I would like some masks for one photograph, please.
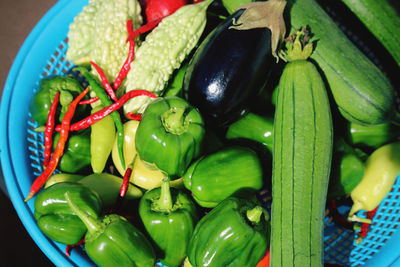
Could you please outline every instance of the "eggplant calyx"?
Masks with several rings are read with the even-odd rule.
[[[278,62],[279,58],[276,52],[280,43],[283,41],[286,33],[286,29],[285,22],[283,16],[283,12],[287,2],[284,0],[268,0],[270,1],[254,2],[246,3],[238,7],[236,10],[244,9],[245,10],[241,16],[234,23],[230,28],[238,30],[245,30],[257,28],[268,28],[271,32],[271,50],[272,54]]]
[[[291,35],[285,39],[286,45],[286,51],[280,51],[279,56],[285,61],[303,60],[307,60],[311,55],[313,51],[313,45],[310,41],[310,33],[306,27],[302,27],[301,29],[297,30]]]

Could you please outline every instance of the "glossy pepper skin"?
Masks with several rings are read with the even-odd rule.
[[[66,192],[65,197],[69,206],[87,227],[87,232],[85,235],[85,250],[89,257],[99,266],[127,266],[150,267],[154,267],[156,261],[154,250],[147,238],[125,218],[116,214],[112,214],[106,215],[100,218],[96,218],[91,216],[83,210],[70,197]]]
[[[238,198],[231,197],[226,199],[213,209],[200,220],[196,226],[195,230],[189,244],[188,251],[188,258],[191,265],[198,267],[206,266],[209,267],[218,267],[223,266],[228,267],[241,266],[255,267],[264,254],[269,244],[269,236],[270,232],[269,219],[269,215],[257,202]]]
[[[91,166],[94,173],[102,173],[105,167],[112,150],[114,141],[116,135],[116,131],[114,122],[111,116],[109,115],[99,121],[91,125],[90,145],[91,159]],[[92,114],[102,109],[103,108],[102,104],[92,109]]]
[[[338,139],[335,144],[332,162],[332,169],[331,171],[327,199],[333,199],[342,197],[351,193],[351,192],[358,184],[362,179],[365,169],[365,165],[361,157],[357,153],[355,149],[346,143],[343,139]]]
[[[181,177],[190,163],[201,153],[201,147],[205,130],[203,120],[199,112],[191,106],[182,98],[171,96],[173,97],[158,98],[147,107],[143,115],[137,130],[135,140],[136,149],[139,155],[142,160],[151,164],[155,164],[159,169],[165,172],[172,178]]]
[[[199,205],[203,207],[212,208],[229,196],[236,195],[247,196],[253,194],[262,187],[264,171],[259,157],[255,151],[251,148],[239,145],[234,145],[224,148],[214,153],[202,157],[190,165],[187,171],[183,177],[184,186],[192,192],[192,196]]]
[[[61,108],[58,113],[59,115],[59,121],[60,123],[64,115],[67,110],[69,105],[74,98],[82,92],[84,88],[82,86],[74,77],[70,76],[50,76],[42,79],[39,87],[39,91],[34,95],[31,103],[29,108],[32,118],[41,126],[45,125],[46,123],[50,107],[55,95],[59,90],[60,94],[60,101],[59,101]],[[86,114],[87,108],[85,105],[80,105],[77,109],[77,116],[74,118],[80,118]]]
[[[400,127],[391,123],[383,123],[383,124],[367,126],[354,123],[349,123],[348,130],[349,140],[350,144],[359,147],[369,148],[376,149],[383,145],[399,140],[400,131]]]
[[[68,140],[63,154],[57,167],[60,171],[68,173],[86,173],[89,168],[91,163],[90,134],[90,130],[84,130],[76,133],[70,136]],[[53,140],[53,151],[56,146],[60,135],[59,133],[55,133]]]
[[[96,218],[98,217],[102,210],[102,203],[97,193],[88,188],[87,187],[77,183],[67,182],[63,182],[52,185],[40,192],[35,199],[34,205],[35,209],[34,215],[37,220],[39,228],[42,232],[54,241],[64,244],[77,244],[82,238],[86,232],[86,227],[70,208],[67,203],[63,193],[68,191],[71,198],[83,210],[88,214]]]
[[[187,194],[180,190],[175,188],[170,188],[168,177],[163,180],[161,188],[156,188],[146,192],[139,202],[139,214],[146,230],[156,245],[159,249],[159,257],[162,263],[170,267],[180,266],[187,255],[187,247],[195,226],[198,220],[196,206]]]

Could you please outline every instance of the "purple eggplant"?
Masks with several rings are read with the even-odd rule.
[[[272,30],[266,27],[241,30],[233,28],[244,13],[245,9],[240,9],[230,16],[210,33],[199,46],[189,63],[185,76],[183,86],[185,96],[192,105],[198,108],[205,121],[212,126],[225,127],[238,119],[245,114],[267,82],[272,68],[276,61],[271,44]]]

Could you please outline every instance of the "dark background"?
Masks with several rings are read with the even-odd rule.
[[[7,75],[15,57],[23,42],[33,28],[40,19],[57,1],[55,0],[0,0],[0,94],[2,94],[3,89]],[[0,169],[0,179],[1,183],[0,198],[0,224],[2,245],[0,250],[1,266],[54,266],[37,246],[25,229],[17,215],[15,210],[6,193],[3,178]]]

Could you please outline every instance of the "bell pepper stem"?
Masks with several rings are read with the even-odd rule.
[[[257,206],[252,209],[246,211],[246,215],[248,220],[253,223],[256,224],[258,224],[260,222],[261,216],[263,213],[263,208],[259,206]]]
[[[185,108],[173,108],[175,109],[170,109],[164,112],[162,116],[162,122],[165,129],[168,132],[179,135],[182,134],[187,131],[187,130],[189,126],[189,122],[187,119],[187,114],[189,110]]]
[[[98,231],[102,226],[99,220],[96,219],[90,215],[86,213],[72,200],[68,191],[64,193],[65,200],[66,198],[67,203],[71,209],[81,220],[85,225],[90,233],[94,233]]]
[[[155,206],[157,210],[165,212],[169,212],[171,211],[173,207],[172,198],[170,190],[170,182],[168,177],[163,179],[161,187],[160,198],[155,202]]]

